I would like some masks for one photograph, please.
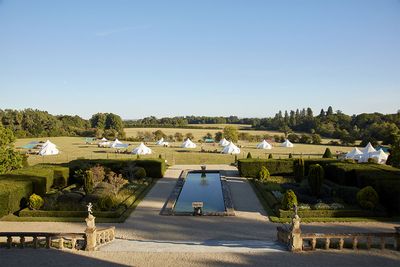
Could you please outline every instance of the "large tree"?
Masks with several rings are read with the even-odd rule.
[[[226,139],[232,142],[237,142],[238,140],[238,131],[237,127],[231,126],[226,126],[223,130],[223,134]]]
[[[14,146],[15,138],[12,131],[9,129],[7,129],[0,125],[0,174],[8,172],[22,167],[22,158],[20,154],[14,150]]]

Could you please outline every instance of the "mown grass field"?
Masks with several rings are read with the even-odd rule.
[[[161,130],[168,135],[177,132],[185,133],[186,132],[192,132],[195,136],[196,149],[184,149],[180,148],[181,142],[172,142],[169,148],[156,146],[154,142],[146,144],[154,151],[152,155],[141,156],[141,158],[152,158],[160,155],[167,160],[170,165],[177,164],[229,164],[234,162],[235,156],[222,154],[220,153],[222,148],[215,144],[201,144],[196,141],[212,130],[194,129],[170,129],[166,128]],[[50,138],[34,138],[18,139],[16,143],[16,147],[21,146],[31,141],[38,140],[46,141],[47,139],[56,144],[60,151],[60,155],[48,156],[30,155],[28,159],[29,164],[46,163],[58,163],[67,162],[79,158],[95,159],[98,158],[108,158],[112,159],[119,158],[127,158],[136,159],[137,155],[115,153],[115,150],[110,148],[98,148],[96,144],[85,144],[84,138],[80,137],[52,137]],[[273,147],[271,150],[264,150],[256,149],[256,143],[252,143],[239,141],[237,145],[241,146],[241,153],[238,158],[246,157],[247,153],[251,152],[253,158],[267,158],[270,153],[276,158],[287,158],[289,154],[298,155],[303,154],[303,157],[320,157],[324,152],[328,146],[334,154],[337,151],[346,152],[351,151],[350,147],[318,145],[295,144],[294,148],[280,148],[278,143],[272,143]],[[154,131],[158,129],[144,128],[136,128],[132,129],[126,129],[128,136],[135,136],[136,131]],[[140,143],[137,142],[124,142],[130,144],[128,148],[129,153]],[[201,148],[211,152],[201,152]],[[212,154],[211,151],[217,151]],[[267,131],[259,131],[265,133]]]

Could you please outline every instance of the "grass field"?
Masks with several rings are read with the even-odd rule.
[[[49,138],[34,138],[18,139],[16,143],[16,147],[23,145],[31,141],[38,140],[49,140],[57,145],[60,151],[60,155],[48,156],[30,155],[28,159],[29,164],[46,163],[58,163],[67,162],[79,158],[93,159],[102,158],[116,159],[121,158],[127,158],[136,159],[136,155],[115,153],[115,150],[110,148],[98,148],[96,144],[90,145],[85,144],[84,138],[80,137],[53,137]],[[181,142],[175,142],[168,148],[157,146],[153,143],[146,144],[154,151],[152,155],[141,156],[141,158],[150,158],[157,157],[161,154],[171,165],[176,164],[228,164],[234,162],[235,155],[226,155],[220,153],[221,149],[217,144],[200,144],[196,142],[198,146],[194,149],[184,149],[180,148]],[[241,153],[238,158],[246,157],[247,153],[251,152],[253,158],[267,158],[270,153],[274,155],[274,158],[287,158],[289,154],[298,155],[303,154],[303,157],[320,157],[323,153],[326,147],[329,147],[334,154],[337,151],[346,152],[351,151],[350,147],[318,145],[295,144],[294,148],[282,148],[276,143],[272,143],[273,147],[271,150],[260,150],[255,148],[257,143],[243,142],[239,141],[238,145],[242,146]],[[194,129],[187,130],[183,129],[162,129],[166,134],[168,130],[172,132],[181,131],[179,132],[189,131],[195,134]],[[128,152],[133,150],[139,143],[137,142],[129,142]],[[215,153],[210,153],[200,152],[202,147],[207,151],[218,151]],[[201,136],[208,131],[198,130],[196,134]],[[127,132],[134,133],[131,129],[127,129]],[[151,131],[155,129],[141,129]],[[138,131],[140,128],[134,129]]]

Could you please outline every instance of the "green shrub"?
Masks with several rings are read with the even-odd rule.
[[[293,157],[292,153],[289,153],[289,154],[288,158],[292,159]]]
[[[44,205],[44,201],[42,197],[38,195],[34,194],[33,194],[29,197],[28,204],[29,208],[32,210],[38,210]]]
[[[262,166],[260,171],[258,177],[261,181],[267,181],[270,176],[270,174],[267,168],[263,166]]]
[[[262,166],[268,169],[271,175],[289,175],[293,174],[293,159],[285,159],[281,160],[275,159],[238,159],[238,169],[241,177],[259,178],[258,176]]]
[[[251,152],[248,152],[246,159],[247,157],[247,159],[251,159],[252,157]]]
[[[88,169],[85,173],[84,180],[84,189],[86,194],[89,194],[93,192],[95,184],[94,186],[94,183],[93,172],[89,170]]]
[[[97,202],[97,206],[101,209],[99,210],[105,211],[109,211],[117,207],[119,203],[116,197],[112,195],[107,195],[103,197]]]
[[[320,193],[324,177],[324,170],[321,165],[317,164],[310,166],[310,168],[308,178],[308,182],[311,192],[314,196],[318,196]]]
[[[134,175],[135,179],[142,179],[146,177],[147,176],[146,171],[144,168],[140,167],[135,171]]]
[[[295,205],[297,206],[298,204],[297,197],[293,190],[287,190],[284,195],[282,201],[281,205],[282,204],[281,208],[285,210],[289,210],[293,209]]]
[[[369,186],[367,186],[360,190],[357,194],[357,201],[359,205],[363,208],[370,210],[371,210],[375,209],[379,202],[379,198],[378,194],[373,187]]]
[[[75,160],[68,163],[71,173],[79,169],[86,170],[93,166],[100,165],[116,173],[121,173],[121,171],[129,165],[133,165],[136,167],[143,167],[146,171],[147,177],[158,178],[162,178],[165,172],[166,168],[166,162],[162,159],[149,159],[133,160],[121,159],[117,160],[103,159],[87,160],[89,159],[82,159],[78,160]]]
[[[326,148],[326,149],[322,157],[323,158],[333,158],[333,156],[329,148]]]
[[[305,168],[304,159],[300,158],[301,159],[296,159],[294,162],[294,177],[296,182],[299,183],[304,179],[305,173]]]
[[[273,155],[271,154],[269,154],[268,159],[273,159]]]

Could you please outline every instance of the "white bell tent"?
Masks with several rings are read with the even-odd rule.
[[[226,154],[240,154],[240,148],[239,148],[232,142],[231,142],[226,146],[224,147],[221,153]]]
[[[52,143],[48,140],[42,145],[42,146],[38,153],[39,155],[44,156],[51,155],[55,155],[59,154],[59,150],[57,149],[56,145]]]
[[[152,150],[143,143],[142,142],[139,146],[132,150],[132,154],[141,155],[152,154]]]
[[[281,145],[281,147],[294,147],[294,145],[287,139],[286,138],[285,143],[284,141]]]
[[[256,146],[258,150],[259,149],[272,149],[271,143],[270,145],[266,140],[264,140]]]
[[[196,144],[191,141],[190,138],[186,138],[188,139],[182,143],[181,147],[184,148],[196,148]]]
[[[220,140],[219,145],[223,147],[224,147],[230,144],[230,142],[224,138]]]
[[[110,144],[110,148],[126,148],[130,145],[127,144],[123,144],[122,142],[117,139],[115,139],[115,141]]]
[[[164,144],[164,138],[162,138],[156,142],[156,145],[163,146]]]
[[[104,136],[101,140],[100,138],[100,141],[104,142],[108,141]]]

